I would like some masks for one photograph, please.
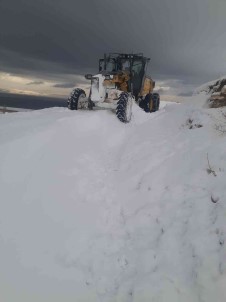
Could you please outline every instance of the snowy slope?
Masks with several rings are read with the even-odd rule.
[[[121,124],[112,113],[107,111],[76,112],[61,108],[48,109],[26,113],[5,114],[0,116],[0,269],[0,302],[60,302],[64,301],[127,302],[200,302],[226,302],[226,250],[225,246],[226,232],[226,139],[225,110],[211,109],[185,105],[163,103],[160,112],[147,114],[134,107],[133,121],[129,124]]]

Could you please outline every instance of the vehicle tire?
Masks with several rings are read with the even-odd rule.
[[[68,102],[68,109],[72,110],[87,109],[88,107],[88,103],[87,101],[83,102],[82,101],[86,96],[85,91],[79,88],[77,88],[73,90],[69,98],[68,99],[67,104]]]
[[[128,93],[124,92],[122,94],[121,92],[119,99],[117,103],[116,111],[116,115],[121,122],[125,123],[129,123],[131,119],[132,115],[132,99],[129,95]]]
[[[150,93],[146,95],[144,99],[141,99],[140,103],[139,101],[139,106],[146,112],[148,113],[157,111],[159,110],[160,98],[158,93],[154,93],[152,94]]]
[[[151,94],[147,94],[143,99],[142,97],[139,103],[139,107],[143,109],[145,112],[150,113],[150,104],[152,109],[152,103],[151,103],[152,101]]]
[[[160,102],[160,97],[158,93],[153,93],[152,95],[153,103],[153,107],[154,111],[158,111],[159,110]]]

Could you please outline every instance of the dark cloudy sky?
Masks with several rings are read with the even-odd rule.
[[[151,57],[149,72],[157,82],[159,88],[164,94],[178,95],[189,94],[194,87],[202,83],[226,74],[226,0],[64,0],[0,0],[0,89],[16,93],[56,95],[67,95],[71,87],[84,85],[83,74],[97,71],[97,59],[102,56],[104,52],[142,52],[147,56]]]

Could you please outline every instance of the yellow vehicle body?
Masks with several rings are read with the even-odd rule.
[[[130,79],[129,73],[123,72],[113,76],[113,78],[108,80],[104,80],[104,85],[108,86],[109,85],[116,84],[119,90],[123,91],[124,92],[128,92],[128,82]],[[145,76],[143,82],[139,96],[144,96],[148,94],[149,93],[153,92],[155,86],[155,82],[149,77]]]

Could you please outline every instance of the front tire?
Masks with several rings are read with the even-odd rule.
[[[124,92],[122,94],[121,92],[119,99],[117,103],[116,111],[116,115],[121,122],[125,123],[129,123],[131,119],[132,115],[132,99],[129,95],[128,93]]]
[[[86,96],[85,91],[79,88],[77,88],[73,90],[69,98],[68,99],[68,109],[72,110],[87,109],[88,107],[88,102],[82,100],[84,100]]]

